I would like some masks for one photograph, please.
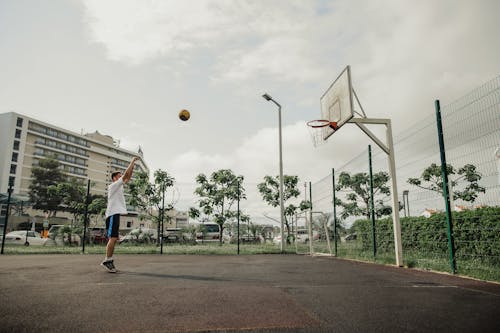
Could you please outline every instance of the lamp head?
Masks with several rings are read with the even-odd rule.
[[[272,97],[266,93],[265,93],[261,96],[268,101],[272,100]]]

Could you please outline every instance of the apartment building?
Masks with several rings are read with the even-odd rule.
[[[142,151],[134,152],[121,148],[113,138],[98,132],[83,134],[76,133],[14,112],[0,114],[0,193],[6,193],[9,182],[13,182],[13,194],[28,195],[31,181],[32,168],[37,165],[40,159],[50,155],[56,156],[60,163],[62,171],[67,175],[85,180],[90,179],[93,185],[90,191],[94,194],[107,195],[107,186],[111,183],[110,176],[114,170],[124,171],[134,155],[140,158],[135,167],[137,171],[144,171],[149,173],[149,169],[144,159]],[[131,208],[129,215],[138,215]]]

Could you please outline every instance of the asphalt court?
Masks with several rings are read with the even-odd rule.
[[[0,332],[258,332],[262,333],[303,332],[500,332],[500,285],[442,274],[356,262],[328,257],[315,257],[296,255],[207,256],[201,255],[117,255],[114,261],[120,272],[112,275],[99,266],[101,255],[6,255],[0,257]]]

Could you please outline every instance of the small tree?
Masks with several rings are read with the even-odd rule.
[[[40,159],[38,166],[32,167],[32,180],[29,186],[30,191],[29,196],[34,209],[43,210],[49,212],[49,216],[56,216],[57,211],[59,211],[61,207],[62,199],[58,191],[49,191],[50,186],[56,186],[65,181],[65,177],[61,170],[59,161],[52,156],[49,157]]]
[[[482,177],[480,173],[476,171],[476,167],[471,164],[467,164],[457,170],[451,165],[447,163],[446,169],[449,179],[449,183],[453,190],[453,200],[460,199],[464,201],[473,203],[476,200],[479,193],[485,193],[485,188],[477,184]],[[409,178],[407,182],[423,189],[436,192],[442,195],[443,193],[443,184],[441,167],[433,163],[424,170],[419,178]],[[462,185],[462,190],[455,189]],[[456,177],[452,177],[453,174]]]
[[[196,182],[200,185],[196,188],[194,193],[200,197],[198,204],[202,213],[213,217],[215,223],[219,224],[220,228],[219,240],[222,245],[222,238],[225,222],[236,215],[236,211],[231,210],[234,204],[239,199],[246,199],[245,190],[242,185],[244,176],[236,176],[230,169],[222,169],[212,173],[209,178],[204,174],[199,174],[196,178]]]
[[[336,204],[341,206],[343,210],[340,215],[342,219],[352,216],[366,216],[369,220],[370,216],[370,176],[366,173],[357,173],[351,176],[348,172],[342,172],[339,176],[338,182],[335,190],[340,191],[347,192],[345,202],[337,197]],[[392,214],[392,208],[384,203],[390,196],[390,189],[387,184],[390,179],[388,173],[384,172],[373,173],[373,182],[374,204],[375,216],[379,217]]]
[[[87,189],[83,181],[75,177],[71,177],[66,181],[49,187],[48,193],[58,195],[62,200],[60,210],[73,214],[73,222],[71,228],[65,232],[69,233],[71,238],[71,233],[73,232],[82,236],[84,224],[83,223],[87,200],[86,202]],[[87,211],[89,219],[93,216],[103,216],[107,205],[107,199],[101,195],[90,195],[89,198],[88,210]]]
[[[99,195],[91,195],[91,200],[88,209],[89,217],[89,221],[90,221],[92,217],[96,220],[99,218],[104,216],[107,206],[107,199],[105,196]]]
[[[159,169],[154,172],[154,179],[153,183],[150,182],[148,174],[144,172],[139,172],[135,174],[135,178],[131,181],[128,188],[130,196],[129,199],[129,204],[138,208],[141,213],[140,218],[143,219],[150,219],[157,225],[158,237],[158,243],[160,240],[160,225],[162,214],[162,210],[164,207],[166,212],[173,209],[174,201],[173,197],[163,208],[163,196],[170,187],[173,187],[175,179],[165,171]],[[170,218],[164,213],[164,218],[168,220]]]
[[[297,198],[300,194],[298,187],[298,176],[294,176],[284,175],[283,180],[284,185],[283,192],[283,199],[285,208],[284,211],[284,221],[287,231],[287,243],[290,244],[291,240],[291,232],[290,223],[292,218],[298,211],[302,211],[310,208],[310,202],[306,200],[301,201],[298,206],[291,203],[287,205],[287,201]],[[272,177],[270,176],[265,176],[264,181],[257,186],[258,189],[264,201],[273,207],[278,207],[280,204],[280,196],[279,189],[280,181],[279,176]]]
[[[251,223],[250,222],[249,228],[249,232],[253,237],[256,241],[257,240],[257,236],[262,234],[263,228],[262,226],[257,224]]]

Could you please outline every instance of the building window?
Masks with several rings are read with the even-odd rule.
[[[11,164],[10,169],[10,174],[15,174],[16,172],[17,165],[13,164]]]
[[[14,176],[10,176],[9,179],[9,185],[14,185],[15,179],[15,177]]]
[[[17,120],[17,127],[22,127],[23,123],[23,119],[18,117]]]
[[[17,152],[13,152],[12,155],[12,162],[18,162],[18,154]]]
[[[127,221],[127,228],[131,228],[132,226],[132,222],[131,221]]]
[[[13,145],[13,149],[15,150],[19,150],[20,142],[16,140],[15,140]]]
[[[20,139],[21,137],[21,131],[20,129],[16,129],[15,135],[15,139],[16,138]]]

